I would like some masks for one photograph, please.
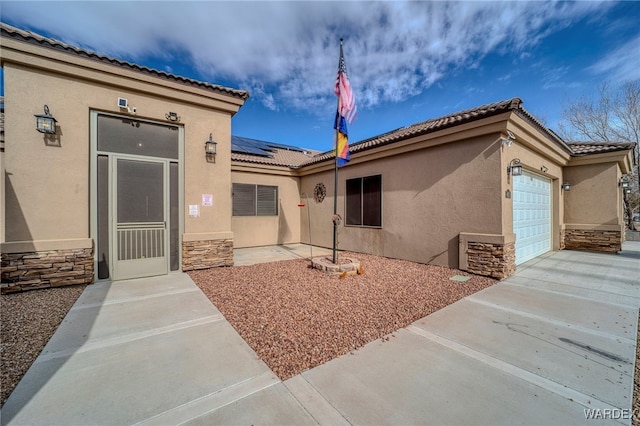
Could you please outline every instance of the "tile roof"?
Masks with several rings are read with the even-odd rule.
[[[632,142],[567,142],[572,151],[572,156],[582,156],[601,153],[612,152],[631,149],[636,145]]]
[[[568,152],[571,152],[562,139],[545,127],[522,107],[522,101],[519,97],[483,105],[437,118],[428,120],[397,129],[350,145],[350,152],[354,153],[385,145],[451,127],[478,120],[510,111],[514,111],[545,133],[556,143]],[[334,151],[329,151],[315,157],[306,163],[301,164],[300,167],[328,160],[334,158]]]
[[[536,127],[554,142],[572,156],[579,156],[630,149],[635,143],[590,143],[578,142],[568,143],[542,124],[538,120],[522,107],[522,101],[519,97],[484,105],[437,118],[424,121],[394,130],[350,145],[350,153],[355,153],[397,142],[439,130],[478,120],[509,111],[515,112]],[[290,153],[275,149],[270,158],[264,158],[248,153],[243,154],[233,153],[231,158],[236,161],[269,164],[298,168],[331,160],[336,157],[333,150],[313,155],[303,155]]]
[[[32,32],[16,28],[0,21],[0,34],[5,37],[38,45],[83,57],[105,63],[115,65],[139,72],[168,80],[201,88],[215,92],[231,96],[245,100],[249,98],[249,91],[233,89],[176,75],[131,63],[103,55],[73,46],[54,39],[48,38]]]

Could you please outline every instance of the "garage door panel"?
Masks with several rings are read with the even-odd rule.
[[[513,226],[516,237],[516,264],[520,264],[551,250],[551,181],[543,177],[524,171],[521,176],[513,176],[513,214],[514,222]]]

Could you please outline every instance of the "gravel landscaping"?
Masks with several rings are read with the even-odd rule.
[[[497,282],[493,279],[468,274],[452,269],[355,253],[343,253],[342,255],[359,259],[364,269],[364,275],[348,276],[344,279],[309,268],[307,260],[291,260],[243,267],[221,268],[190,272],[190,276],[264,362],[283,380],[354,350],[378,338],[388,339],[390,333],[450,304]],[[472,278],[464,282],[449,280],[454,275],[465,275]]]
[[[359,254],[344,254],[358,258],[362,263],[365,274],[342,279],[308,268],[308,261],[296,260],[242,267],[220,268],[191,272],[190,276],[269,367],[283,380],[378,339],[388,340],[397,329],[495,283],[492,279],[471,275],[451,269]],[[1,406],[3,404],[46,344],[84,289],[84,285],[54,288],[0,296],[0,362]],[[635,370],[632,425],[640,425],[640,389],[640,347],[638,347]],[[450,277],[456,275],[471,276],[467,282],[450,281]]]
[[[85,285],[44,289],[4,295],[0,296],[0,362],[1,406],[6,400],[35,360],[84,289]]]

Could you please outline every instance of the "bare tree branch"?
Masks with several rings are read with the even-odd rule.
[[[586,142],[635,142],[636,146],[634,150],[634,165],[631,175],[632,193],[624,196],[626,214],[628,225],[632,227],[633,213],[640,210],[640,174],[638,168],[640,164],[640,103],[640,80],[626,82],[616,89],[606,82],[599,86],[596,94],[591,96],[583,96],[576,100],[567,102],[563,107],[563,111],[559,127],[559,133],[565,140],[578,140]]]

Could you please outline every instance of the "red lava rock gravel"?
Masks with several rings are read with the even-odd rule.
[[[308,260],[293,260],[239,267],[221,268],[190,272],[192,278],[212,302],[268,366],[283,380],[342,355],[395,331],[466,296],[496,283],[494,279],[467,274],[458,270],[362,254],[343,253],[344,256],[359,259],[365,274],[341,279],[337,276],[310,269]],[[450,281],[452,275],[472,276],[467,282]]]

